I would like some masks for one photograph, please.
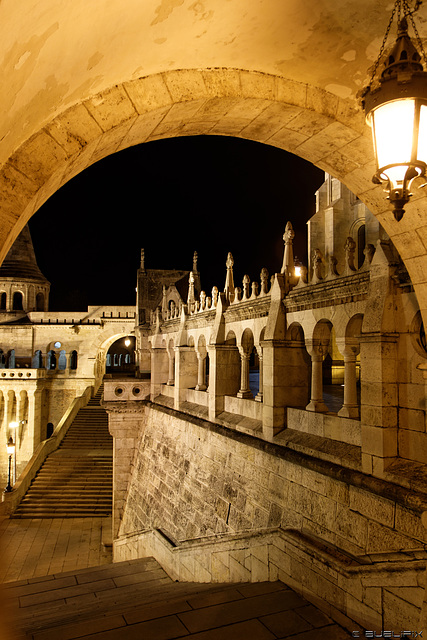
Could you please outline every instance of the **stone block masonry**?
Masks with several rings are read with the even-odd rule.
[[[116,560],[153,554],[176,579],[208,581],[281,579],[350,629],[354,623],[381,628],[389,621],[394,621],[397,609],[416,627],[420,613],[426,558],[427,533],[421,525],[420,515],[424,508],[419,496],[400,487],[290,450],[174,410],[149,403],[139,403],[139,437],[133,440],[132,465],[114,550]],[[115,439],[116,450],[123,453],[118,432]]]

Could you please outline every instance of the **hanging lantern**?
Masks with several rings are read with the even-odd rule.
[[[372,181],[377,184],[384,183],[396,220],[400,220],[404,213],[404,207],[411,195],[410,191],[413,180],[420,176],[426,176],[427,168],[427,74],[424,70],[420,54],[408,34],[408,16],[413,26],[419,47],[425,61],[425,53],[406,0],[396,0],[395,5],[377,61],[369,84],[362,93],[362,100],[367,122],[372,129],[374,149],[377,169]],[[396,43],[387,56],[384,68],[378,81],[374,84],[374,78],[396,10],[398,14],[398,31]],[[401,4],[405,13],[401,19]]]

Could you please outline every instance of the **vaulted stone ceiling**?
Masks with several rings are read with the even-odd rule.
[[[280,76],[317,87],[353,102],[357,92],[368,79],[367,70],[377,56],[393,3],[385,0],[247,0],[125,0],[74,0],[70,2],[54,0],[3,0],[0,4],[1,91],[0,152],[2,161],[30,135],[61,111],[112,86],[137,78],[175,69],[211,68],[215,67],[251,70]],[[427,36],[427,8],[418,12],[421,33]]]
[[[394,221],[381,188],[372,186],[373,162],[370,135],[355,96],[369,79],[368,69],[377,56],[394,3],[383,0],[165,0],[0,0],[0,57],[2,88],[0,95],[0,261],[29,218],[62,184],[100,158],[133,144],[164,137],[210,133],[239,136],[271,144],[302,156],[342,180],[373,210],[399,249],[415,285],[421,308],[427,312],[427,205],[423,190],[417,190],[401,223]],[[427,37],[427,3],[416,14],[421,37]]]

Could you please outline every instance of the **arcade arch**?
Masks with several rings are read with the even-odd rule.
[[[422,312],[427,309],[427,290],[424,263],[427,258],[427,248],[421,239],[427,235],[427,224],[423,215],[427,202],[423,191],[416,191],[402,221],[396,223],[381,188],[372,186],[372,151],[369,131],[365,124],[361,111],[355,111],[347,101],[311,85],[306,85],[275,75],[229,68],[205,68],[168,71],[118,84],[59,113],[26,141],[7,160],[0,174],[0,188],[4,223],[0,235],[1,261],[24,225],[45,200],[70,179],[90,165],[111,153],[145,141],[178,135],[215,133],[221,135],[233,135],[274,145],[301,157],[327,171],[347,185],[372,211],[390,236],[406,264],[417,294]]]

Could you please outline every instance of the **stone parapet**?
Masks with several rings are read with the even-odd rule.
[[[423,589],[427,552],[423,549],[407,552],[379,553],[355,557],[317,539],[292,529],[276,528],[236,534],[221,534],[175,542],[159,530],[152,529],[121,537],[114,541],[114,562],[125,561],[152,555],[174,580],[187,582],[253,582],[282,580],[350,631],[361,628],[400,628],[403,618],[409,628],[418,628],[424,593]],[[408,594],[413,598],[409,603]]]

